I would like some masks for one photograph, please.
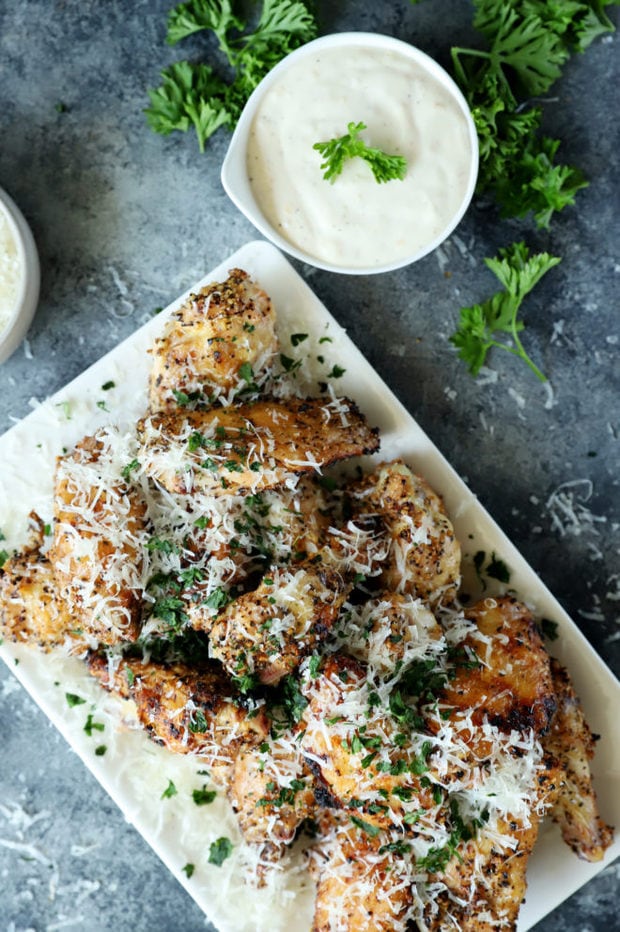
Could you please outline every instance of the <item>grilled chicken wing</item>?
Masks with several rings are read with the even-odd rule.
[[[226,398],[232,389],[247,388],[249,380],[259,381],[277,348],[275,329],[275,314],[270,300],[265,293],[244,271],[233,269],[225,282],[210,284],[196,294],[191,294],[183,306],[169,319],[162,336],[155,341],[149,391],[149,404],[151,412],[169,412],[177,410],[180,399],[185,405],[196,396],[202,403],[219,394]]]
[[[246,593],[228,605],[215,621],[199,606],[189,610],[190,624],[210,633],[211,654],[222,662],[231,675],[254,675],[262,684],[273,685],[297,667],[328,635],[346,598],[353,588],[358,567],[372,562],[373,535],[351,524],[344,530],[329,529],[326,544],[316,556],[299,564],[280,568],[274,567],[254,591]]]
[[[415,734],[381,705],[381,698],[366,677],[366,669],[357,661],[338,652],[325,659],[317,676],[306,675],[300,688],[308,703],[302,714],[303,731],[301,749],[313,771],[337,803],[377,827],[388,827],[393,824],[402,825],[406,813],[420,808],[433,809],[431,782],[420,778],[428,772],[427,759],[432,750],[432,741]]]
[[[274,862],[281,858],[292,841],[300,824],[315,812],[316,806],[312,776],[305,765],[299,751],[299,746],[291,733],[277,738],[270,737],[258,747],[245,748],[237,755],[233,767],[228,792],[228,797],[237,816],[238,822],[246,842],[259,847],[262,863]]]
[[[311,870],[318,884],[312,932],[391,932],[398,927],[402,928],[411,904],[411,881],[393,860],[381,851],[381,842],[355,827],[346,815],[325,812],[320,820],[321,840],[310,852]]]
[[[294,485],[294,475],[321,471],[322,467],[355,456],[375,452],[379,446],[376,429],[370,429],[352,401],[345,402],[347,413],[336,419],[328,403],[321,399],[292,399],[283,402],[272,400],[204,411],[187,412],[182,415],[162,415],[144,419],[137,426],[142,445],[139,457],[147,474],[170,491],[178,493],[205,492],[217,497],[247,492],[257,492],[284,484]]]
[[[539,736],[548,730],[556,706],[555,693],[551,675],[550,660],[530,611],[513,597],[485,598],[465,613],[467,619],[475,623],[478,635],[467,637],[460,646],[461,661],[457,660],[457,671],[442,693],[442,700],[452,711],[452,717],[462,712],[471,713],[471,723],[480,727],[486,719],[504,732],[533,730]]]
[[[269,725],[263,713],[249,714],[242,704],[242,697],[216,663],[190,667],[185,663],[162,664],[134,659],[125,659],[111,668],[106,658],[98,654],[89,656],[89,670],[107,689],[135,702],[139,721],[152,738],[175,753],[195,753],[204,761],[216,783],[227,784],[235,757],[244,748],[259,743],[268,735]]]
[[[104,431],[93,437],[86,437],[71,453],[59,458],[56,477],[54,539],[50,555],[59,589],[77,625],[83,628],[86,634],[104,644],[135,640],[139,632],[142,593],[144,585],[141,535],[144,531],[146,506],[136,491],[123,481]]]
[[[356,509],[377,511],[383,518],[390,541],[390,553],[382,577],[382,583],[385,589],[396,592],[412,594],[430,602],[449,602],[453,600],[460,584],[460,547],[441,500],[425,481],[412,473],[404,463],[398,460],[383,465],[351,489]]]
[[[0,636],[19,643],[36,644],[46,651],[65,644],[73,650],[84,649],[84,643],[73,619],[64,602],[59,596],[52,566],[48,558],[40,550],[43,543],[43,525],[35,514],[30,516],[34,524],[32,539],[23,551],[7,559],[0,573]]]
[[[551,812],[552,818],[559,823],[564,840],[580,858],[592,862],[601,860],[613,839],[613,829],[604,823],[599,814],[589,765],[594,753],[594,740],[586,721],[579,701],[575,693],[568,673],[555,659],[551,663],[554,687],[558,705],[549,733],[543,739],[544,748],[556,757],[562,770],[562,781],[557,801]]]
[[[337,635],[342,649],[367,665],[380,676],[390,676],[398,666],[402,667],[414,659],[430,659],[446,648],[442,630],[428,607],[420,600],[408,595],[386,592],[359,605],[351,605],[338,623]]]

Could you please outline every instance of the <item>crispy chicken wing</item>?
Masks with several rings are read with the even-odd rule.
[[[345,530],[329,529],[325,546],[312,558],[288,567],[275,567],[264,577],[256,590],[246,593],[228,605],[215,621],[199,606],[190,610],[190,624],[210,633],[211,654],[222,662],[231,675],[252,675],[263,684],[273,685],[297,667],[328,635],[346,598],[353,588],[358,567],[373,562],[373,534],[351,523]]]
[[[196,294],[191,294],[181,308],[173,314],[167,323],[162,336],[155,341],[149,389],[149,404],[151,412],[171,412],[176,410],[180,401],[185,405],[195,397],[203,403],[213,396],[223,395],[227,399],[231,389],[247,388],[249,380],[259,380],[277,349],[277,338],[275,332],[275,314],[270,300],[265,293],[244,271],[233,269],[225,282],[210,284]]]
[[[268,735],[269,725],[263,712],[249,714],[240,695],[217,663],[189,666],[184,663],[163,664],[139,659],[125,659],[112,666],[100,653],[89,656],[89,670],[107,689],[135,702],[139,721],[152,738],[175,753],[194,753],[204,760],[215,782],[225,785],[229,779],[235,757],[242,749],[257,744]]]
[[[284,484],[294,485],[294,475],[319,472],[322,467],[355,456],[375,452],[379,446],[376,430],[369,428],[354,403],[346,400],[346,415],[336,418],[324,399],[290,399],[286,401],[266,400],[226,408],[185,412],[181,415],[157,415],[138,422],[138,433],[142,443],[139,457],[147,474],[170,491],[178,493],[205,492],[217,497],[247,492],[257,492]]]
[[[32,539],[24,550],[8,559],[0,573],[0,636],[19,643],[36,644],[46,651],[65,644],[72,650],[84,649],[84,643],[73,619],[64,602],[59,596],[52,566],[48,558],[41,551],[43,540],[43,527],[39,517],[33,514],[31,518],[34,525]]]
[[[301,748],[311,768],[326,787],[336,804],[347,809],[377,827],[387,827],[393,824],[402,825],[407,812],[423,808],[433,809],[432,787],[427,779],[420,780],[428,771],[427,759],[432,750],[432,741],[414,734],[385,709],[373,684],[368,683],[365,668],[357,661],[339,652],[325,658],[321,669],[316,676],[307,675],[302,682],[302,693],[309,702],[302,714],[303,732]]]
[[[76,623],[91,637],[104,644],[135,640],[139,632],[142,593],[144,586],[141,535],[144,531],[146,506],[136,491],[125,483],[108,445],[108,437],[103,430],[96,436],[84,438],[74,451],[58,459],[56,477],[54,538],[50,555],[59,589]]]
[[[531,613],[526,606],[509,596],[484,599],[465,613],[467,619],[475,623],[478,636],[467,637],[458,648],[456,673],[443,690],[442,699],[451,710],[453,716],[460,712],[471,712],[471,721],[476,726],[482,725],[484,720],[506,732],[513,730],[521,732],[532,730],[538,735],[543,734],[549,727],[556,705],[549,658]]]
[[[262,863],[276,862],[281,857],[293,840],[300,824],[315,812],[316,806],[312,777],[301,756],[293,735],[286,734],[278,738],[269,737],[259,746],[243,749],[235,758],[228,790],[228,797],[237,816],[238,822],[246,842],[259,847]]]
[[[560,825],[563,839],[581,859],[594,862],[601,860],[613,839],[613,829],[604,823],[599,814],[589,763],[594,753],[594,740],[573,687],[568,673],[555,659],[551,663],[554,688],[558,705],[549,733],[543,739],[544,748],[556,757],[561,768],[562,780],[557,801],[551,812],[552,818]]]
[[[402,929],[411,903],[411,881],[393,860],[381,850],[381,842],[357,828],[345,814],[324,813],[320,819],[321,841],[310,851],[311,869],[318,884],[312,932],[392,932],[397,928]]]
[[[390,552],[382,577],[383,588],[391,591],[412,594],[430,602],[450,602],[456,595],[460,582],[460,547],[441,500],[425,481],[414,474],[401,460],[382,465],[358,484],[351,488],[356,510],[375,510],[383,518],[390,541]]]
[[[369,666],[381,676],[390,676],[398,666],[405,665],[414,659],[425,659],[432,658],[445,648],[442,629],[427,606],[419,599],[397,593],[385,592],[358,605],[350,605],[339,621],[337,628],[338,639],[343,650]]]

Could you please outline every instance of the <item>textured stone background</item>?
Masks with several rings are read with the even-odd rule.
[[[620,663],[620,498],[618,493],[620,415],[618,289],[620,281],[619,224],[618,37],[603,39],[570,63],[547,108],[547,129],[563,139],[562,157],[584,169],[592,184],[546,233],[525,222],[501,221],[492,207],[477,202],[443,249],[403,271],[374,278],[345,278],[300,267],[302,274],[574,618],[592,644],[617,673]],[[178,50],[164,45],[166,1],[0,0],[0,183],[20,205],[32,227],[42,259],[42,300],[26,344],[0,370],[0,432],[28,412],[30,399],[49,396],[133,331],[156,306],[163,306],[256,233],[227,200],[218,180],[228,137],[220,132],[201,158],[192,136],[157,137],[147,130],[143,115],[147,87],[156,85],[159,68],[202,47],[197,38]],[[3,667],[0,675],[0,930],[186,930],[205,929],[204,917]],[[564,262],[540,285],[525,310],[527,347],[550,378],[554,400],[521,363],[504,354],[492,357],[487,377],[472,380],[448,343],[461,305],[484,299],[496,285],[481,261],[500,247],[524,236],[529,244],[564,256]],[[469,5],[461,0],[437,0],[412,7],[406,0],[346,2],[320,3],[324,32],[360,29],[389,33],[415,43],[448,66],[450,45],[472,42]],[[547,932],[581,932],[617,928],[618,866],[613,865],[540,924]],[[593,519],[555,529],[547,499],[559,486],[579,479]]]

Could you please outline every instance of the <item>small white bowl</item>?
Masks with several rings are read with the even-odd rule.
[[[38,302],[40,282],[40,268],[38,254],[32,233],[23,215],[13,200],[4,190],[0,188],[0,213],[8,226],[9,233],[15,244],[20,272],[13,310],[6,324],[0,331],[0,363],[4,362],[17,348],[25,336],[34,316]]]
[[[312,266],[334,272],[353,275],[382,273],[409,265],[431,252],[445,240],[460,222],[469,205],[475,189],[478,172],[478,140],[475,125],[464,96],[447,72],[436,62],[422,51],[400,40],[380,34],[359,32],[348,32],[324,36],[305,45],[290,54],[271,70],[254,91],[245,106],[230,143],[221,172],[221,180],[225,191],[238,208],[267,239],[292,256]],[[248,173],[247,158],[249,139],[254,118],[265,95],[286,70],[303,58],[328,49],[344,49],[359,47],[395,53],[406,56],[446,90],[466,121],[467,135],[471,153],[471,160],[464,194],[457,210],[452,214],[440,233],[409,255],[378,265],[360,267],[344,265],[318,258],[298,247],[279,233],[265,215],[253,193]]]

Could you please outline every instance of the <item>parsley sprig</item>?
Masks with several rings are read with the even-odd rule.
[[[264,0],[258,21],[253,30],[246,30],[247,24],[238,11],[241,4],[232,0],[190,0],[172,9],[168,17],[167,41],[171,46],[190,36],[204,31],[213,33],[218,40],[219,49],[233,73],[232,81],[225,80],[211,65],[204,62],[178,61],[161,72],[162,82],[158,88],[149,90],[150,105],[145,112],[149,126],[156,133],[168,135],[174,131],[185,132],[194,126],[201,153],[208,138],[222,126],[231,128],[235,125],[248,98],[263,77],[288,53],[316,36],[317,30],[314,16],[302,0]]]
[[[588,183],[579,169],[554,161],[561,142],[541,134],[542,109],[538,104],[562,73],[563,67],[573,52],[582,51],[598,36],[615,28],[606,14],[604,0],[572,0],[560,3],[543,0],[474,0],[474,27],[482,34],[486,48],[452,48],[452,56],[455,76],[469,103],[477,127],[480,155],[479,190],[493,194],[504,216],[523,216],[532,212],[538,227],[548,228],[553,214],[574,202],[575,194]]]
[[[319,152],[324,157],[320,168],[324,172],[323,178],[333,183],[337,176],[341,174],[345,162],[350,159],[359,157],[368,163],[377,182],[382,183],[396,179],[403,180],[407,170],[407,163],[404,157],[396,155],[389,155],[377,148],[370,147],[359,137],[359,133],[368,128],[364,122],[348,122],[347,133],[342,136],[323,142],[318,142],[313,145],[313,149]]]
[[[458,356],[467,363],[470,372],[474,375],[478,374],[491,348],[496,347],[522,358],[541,381],[546,381],[546,377],[530,358],[524,348],[519,335],[526,325],[517,316],[523,300],[547,272],[561,261],[559,257],[552,256],[545,252],[531,256],[524,242],[518,242],[505,249],[500,249],[498,257],[485,259],[486,266],[497,276],[504,288],[482,303],[461,309],[459,327],[449,340],[459,349]],[[512,342],[498,340],[496,334],[507,333]]]

